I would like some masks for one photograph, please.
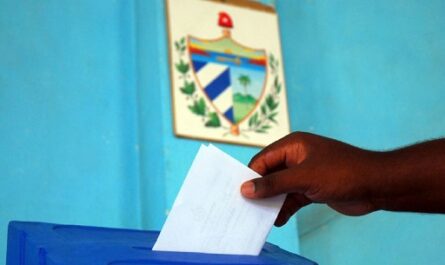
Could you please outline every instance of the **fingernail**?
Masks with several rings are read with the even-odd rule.
[[[243,183],[241,187],[241,193],[248,196],[250,195],[254,195],[255,193],[255,185],[252,181],[248,181],[248,182]]]

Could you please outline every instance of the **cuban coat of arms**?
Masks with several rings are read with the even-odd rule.
[[[206,0],[167,0],[169,36],[172,99],[175,134],[182,137],[257,146],[264,146],[284,136],[289,133],[289,124],[277,16],[275,12],[235,6]]]

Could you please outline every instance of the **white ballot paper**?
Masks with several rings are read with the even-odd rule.
[[[281,207],[285,199],[285,195],[259,200],[250,200],[243,197],[240,193],[240,187],[243,182],[250,179],[260,177],[260,175],[212,145],[207,147],[202,145],[197,154],[178,194],[171,210],[155,244],[153,250],[162,251],[195,252],[221,254],[258,255],[262,248]]]

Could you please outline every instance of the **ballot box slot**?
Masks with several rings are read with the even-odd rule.
[[[133,246],[132,248],[146,253],[149,257],[140,259],[124,260],[128,263],[122,263],[123,264],[185,264],[210,264],[214,265],[225,264],[239,264],[258,265],[275,264],[272,260],[261,258],[257,256],[243,255],[230,255],[212,254],[188,252],[180,252],[158,251],[152,251],[152,248],[144,246]],[[111,263],[109,264],[117,264],[121,265],[121,263]],[[140,263],[145,260],[148,263]]]
[[[235,264],[262,265],[272,265],[272,263],[238,263],[240,262],[234,263],[230,263],[226,261],[214,262],[208,260],[202,261],[176,261],[166,260],[164,261],[148,259],[134,259],[130,260],[123,260],[113,261],[107,264],[108,265],[138,265],[136,264],[143,265],[163,265],[170,264],[175,265],[173,264],[192,265],[200,265],[204,264],[221,265]]]

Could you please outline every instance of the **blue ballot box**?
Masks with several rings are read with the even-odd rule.
[[[159,252],[151,250],[159,232],[149,231],[104,228],[70,225],[61,225],[31,222],[13,222],[9,223],[8,235],[7,256],[7,265],[136,265],[195,264],[216,264],[220,265],[227,264],[264,264],[273,265],[277,264],[314,265],[315,263],[299,256],[283,250],[267,242],[259,256],[222,255],[195,253],[167,252]]]

